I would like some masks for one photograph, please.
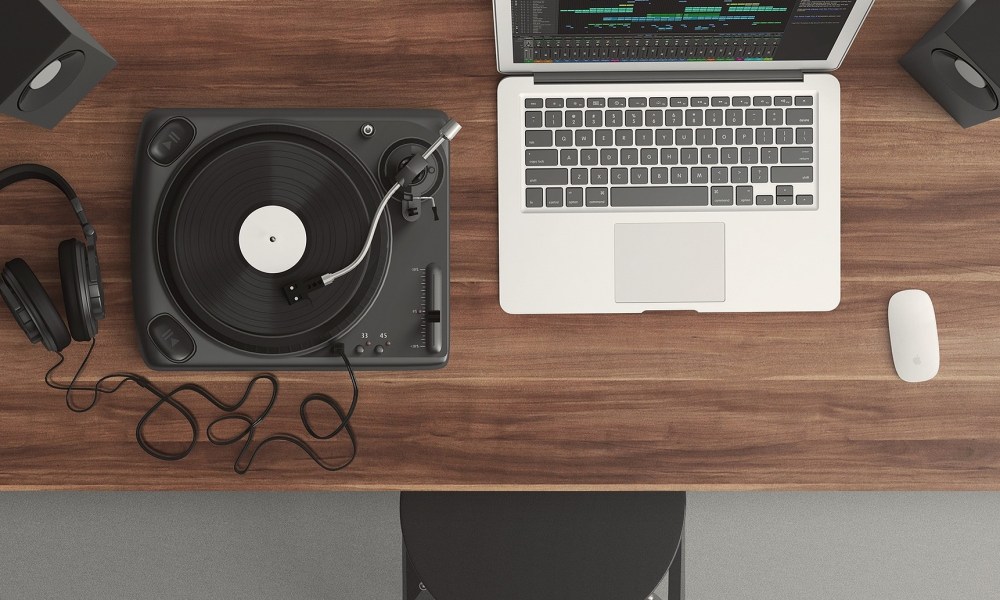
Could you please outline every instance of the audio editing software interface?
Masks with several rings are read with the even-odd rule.
[[[856,0],[762,0],[758,1],[702,0],[511,0],[514,59],[518,63],[660,61],[822,60],[827,58]]]

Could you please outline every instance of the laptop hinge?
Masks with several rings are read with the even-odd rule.
[[[687,82],[752,81],[803,81],[803,71],[783,70],[749,71],[742,71],[634,72],[550,72],[534,74],[534,84],[611,83],[643,83],[666,82],[670,83]]]

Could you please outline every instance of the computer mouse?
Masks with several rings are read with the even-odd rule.
[[[922,382],[932,379],[938,372],[940,363],[938,334],[934,308],[930,297],[924,290],[910,289],[897,292],[891,298],[888,305],[888,322],[893,361],[898,376],[903,380],[909,382]]]

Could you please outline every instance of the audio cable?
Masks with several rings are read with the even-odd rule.
[[[68,384],[57,382],[53,375],[65,361],[64,353],[58,352],[59,360],[45,373],[45,382],[51,388],[64,391],[67,408],[76,413],[84,413],[95,407],[101,395],[116,393],[127,383],[132,383],[150,393],[157,400],[138,421],[135,433],[137,443],[144,452],[157,459],[165,461],[181,460],[190,454],[198,440],[199,425],[193,412],[175,396],[184,393],[191,393],[202,398],[225,413],[208,424],[205,437],[215,446],[226,446],[245,440],[234,462],[233,468],[236,473],[242,475],[248,472],[255,459],[263,448],[276,442],[290,443],[300,448],[320,467],[331,472],[342,470],[352,463],[357,453],[357,437],[350,422],[358,402],[359,390],[353,367],[339,343],[334,349],[346,366],[353,388],[352,400],[346,412],[334,397],[321,393],[314,393],[304,397],[299,406],[299,417],[309,436],[315,440],[329,440],[344,432],[350,441],[350,454],[338,464],[325,461],[306,440],[293,434],[279,433],[268,436],[251,449],[257,429],[265,421],[277,402],[279,389],[277,377],[270,373],[257,374],[249,381],[241,398],[230,405],[197,383],[184,383],[166,393],[144,376],[127,371],[115,372],[102,376],[92,385],[78,383],[96,345],[96,337],[91,343],[83,360]],[[170,451],[158,447],[146,437],[145,427],[151,417],[167,404],[179,413],[191,428],[191,437],[179,451]],[[237,412],[251,396],[257,384],[263,381],[271,385],[270,397],[265,408],[256,417]],[[327,433],[319,432],[308,414],[309,406],[317,401],[335,412],[340,422]],[[242,427],[234,434],[227,436],[216,434],[213,429],[233,420],[242,423]],[[91,392],[90,401],[83,405],[73,402],[73,392]]]
[[[283,292],[289,304],[294,304],[303,300],[313,291],[329,285],[339,278],[351,272],[361,264],[370,251],[371,245],[381,217],[390,199],[402,188],[410,185],[429,165],[428,160],[444,142],[453,140],[462,128],[453,118],[443,126],[437,139],[421,156],[415,156],[398,170],[395,182],[381,200],[373,217],[363,248],[353,261],[338,271],[303,281],[288,284],[283,287]],[[437,207],[431,198],[433,212],[437,218]]]

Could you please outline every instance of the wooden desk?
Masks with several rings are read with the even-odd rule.
[[[178,463],[160,463],[140,452],[132,431],[149,400],[139,392],[111,397],[85,416],[70,413],[40,379],[55,357],[27,342],[8,316],[0,318],[0,360],[6,369],[0,403],[0,488],[256,489],[564,487],[695,489],[769,488],[800,489],[1000,489],[1000,121],[962,131],[895,62],[951,6],[951,0],[878,0],[842,68],[843,154],[843,300],[837,311],[813,314],[582,316],[510,316],[498,306],[497,261],[495,66],[490,2],[483,0],[429,0],[396,16],[392,2],[148,0],[66,0],[66,6],[105,46],[121,64],[53,133],[0,117],[0,165],[36,160],[58,169],[76,186],[98,231],[109,305],[91,373],[144,368],[136,348],[129,280],[129,235],[129,223],[131,172],[140,119],[151,108],[176,106],[431,107],[442,108],[466,127],[454,144],[452,363],[440,371],[361,373],[362,399],[354,421],[360,440],[359,457],[348,471],[326,475],[293,446],[267,448],[248,477],[230,471],[235,448],[216,448],[202,440],[192,456]],[[79,233],[66,206],[41,184],[24,184],[1,194],[3,257],[26,256],[52,294],[58,295],[57,241]],[[925,288],[936,302],[942,353],[941,373],[928,384],[905,384],[894,376],[884,313],[891,293],[909,287]],[[350,391],[342,374],[286,373],[279,409],[260,435],[283,429],[301,432],[296,413],[301,395],[326,388],[344,400]],[[230,397],[242,391],[246,374],[153,373],[162,384],[195,379]],[[182,438],[185,429],[164,424],[160,435]],[[322,448],[330,457],[345,449],[342,441]],[[203,424],[214,413],[197,404]]]

